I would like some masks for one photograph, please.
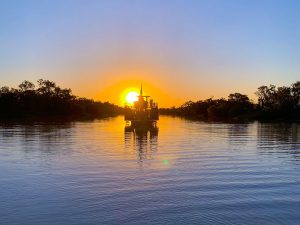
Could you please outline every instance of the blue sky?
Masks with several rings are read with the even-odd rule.
[[[287,85],[299,80],[300,64],[300,1],[268,0],[253,1],[239,0],[163,0],[105,0],[67,0],[63,1],[51,0],[23,0],[0,0],[0,86],[6,85],[15,86],[25,79],[34,81],[40,78],[53,80],[65,87],[71,87],[76,94],[88,97],[115,101],[105,94],[105,89],[124,80],[141,80],[169,93],[174,99],[169,101],[175,104],[188,99],[196,100],[213,96],[217,97],[226,96],[231,92],[237,91],[248,94],[252,97],[257,87],[264,84]]]

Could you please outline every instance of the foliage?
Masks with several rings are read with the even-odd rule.
[[[65,89],[58,86],[53,82],[48,80],[39,79],[37,89],[35,85],[29,81],[24,81],[19,85],[19,89],[4,87],[0,88],[0,117],[3,118],[11,117],[15,118],[26,117],[55,117],[78,118],[93,118],[107,116],[112,116],[122,112],[122,108],[107,102],[99,102],[89,99],[83,98],[79,98],[73,95],[71,89]]]
[[[166,114],[182,116],[192,118],[210,120],[248,120],[252,119],[265,120],[272,119],[285,120],[289,119],[298,120],[300,119],[300,83],[299,81],[288,87],[284,86],[280,87],[276,87],[275,85],[265,86],[260,86],[255,94],[258,96],[258,103],[254,103],[247,97],[249,96],[239,93],[234,93],[229,95],[227,100],[223,98],[219,99],[214,99],[210,98],[203,101],[196,101],[198,102],[189,101],[177,108],[164,108],[160,109],[161,114]]]

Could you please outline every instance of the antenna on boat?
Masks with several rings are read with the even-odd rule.
[[[142,84],[141,82],[140,95],[141,96],[143,96]]]

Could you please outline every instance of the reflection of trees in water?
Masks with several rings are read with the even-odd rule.
[[[274,124],[270,123],[271,124],[265,123],[258,123],[257,132],[257,146],[261,153],[278,154],[286,154],[293,155],[294,158],[300,158],[300,125],[293,123],[278,123]]]
[[[227,124],[227,133],[229,142],[232,147],[239,149],[245,147],[245,145],[249,142],[250,132],[250,128],[248,123],[245,123],[241,124]]]
[[[22,150],[26,152],[30,152],[36,150],[40,152],[54,153],[56,151],[67,144],[69,139],[67,138],[70,134],[70,130],[73,126],[73,124],[69,122],[49,123],[50,122],[44,123],[29,122],[27,123],[8,123],[0,124],[0,142],[5,146],[21,146]]]
[[[138,155],[138,159],[141,161],[152,158],[152,153],[157,151],[158,129],[158,128],[154,126],[136,127],[126,126],[124,130],[125,132],[125,148],[130,150],[134,150]]]

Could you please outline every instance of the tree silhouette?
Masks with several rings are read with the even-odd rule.
[[[19,89],[10,88],[5,86],[5,87],[0,88],[0,118],[24,118],[31,117],[46,118],[51,117],[78,118],[92,118],[116,115],[123,112],[122,108],[107,102],[104,103],[95,101],[90,99],[80,98],[73,95],[71,89],[67,89],[61,88],[51,81],[41,79],[37,80],[38,86],[36,90],[34,84],[29,81],[24,81],[19,85]]]
[[[264,85],[259,87],[255,93],[258,98],[257,104],[252,102],[248,96],[240,93],[233,93],[228,96],[228,99],[220,98],[222,99],[214,99],[210,98],[203,101],[192,102],[192,101],[187,102],[180,107],[176,108],[166,109],[163,108],[159,110],[163,114],[177,115],[195,119],[214,120],[251,120],[255,119],[260,120],[300,120],[300,83],[299,81],[288,87],[284,86],[280,87],[273,85],[266,86]]]
[[[26,80],[24,81],[19,85],[20,91],[24,92],[30,90],[34,90],[35,86],[34,84]]]

